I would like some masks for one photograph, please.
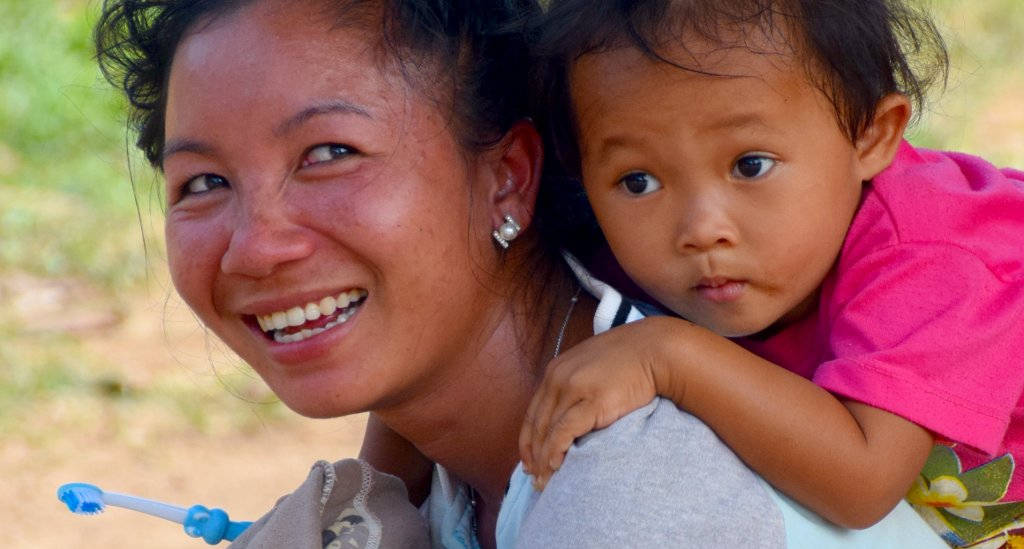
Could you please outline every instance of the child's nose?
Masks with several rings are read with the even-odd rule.
[[[694,200],[682,209],[683,215],[679,218],[676,240],[676,250],[682,254],[703,253],[716,248],[734,246],[738,239],[738,232],[735,226],[731,221],[726,208],[711,200]]]

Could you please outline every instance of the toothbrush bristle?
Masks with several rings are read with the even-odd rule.
[[[76,483],[62,486],[58,492],[58,497],[68,508],[72,512],[78,514],[96,514],[102,512],[104,505],[102,501],[102,491],[93,486],[80,483]]]
[[[103,505],[95,502],[82,502],[79,508],[79,513],[88,514],[95,514],[101,512],[103,509]]]

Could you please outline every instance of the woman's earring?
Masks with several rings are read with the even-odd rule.
[[[505,222],[492,232],[492,236],[499,246],[503,249],[507,249],[512,241],[518,236],[522,229],[520,225],[509,215],[504,215]]]

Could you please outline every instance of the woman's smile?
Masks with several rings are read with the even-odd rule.
[[[366,289],[351,289],[297,306],[267,314],[259,314],[253,316],[261,331],[270,339],[276,342],[285,344],[298,342],[311,338],[347,321],[357,312],[367,296]]]

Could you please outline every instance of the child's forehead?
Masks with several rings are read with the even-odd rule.
[[[756,44],[724,45],[701,39],[691,41],[667,43],[655,52],[645,52],[635,47],[625,46],[587,54],[577,59],[570,69],[570,89],[576,109],[587,107],[579,99],[598,102],[619,100],[622,90],[631,89],[631,96],[645,96],[652,98],[665,95],[680,99],[679,92],[712,91],[729,94],[739,98],[752,94],[776,93],[785,96],[808,91],[821,92],[808,76],[807,65],[792,52],[776,48],[760,47]]]
[[[701,51],[680,46],[659,52],[664,59],[657,59],[636,48],[622,47],[582,56],[572,67],[570,82],[573,112],[585,156],[622,140],[651,144],[669,136],[678,136],[680,131],[694,137],[757,135],[788,139],[807,131],[822,132],[840,131],[832,105],[817,86],[812,83],[799,59],[779,52],[756,51],[745,47],[717,48]]]
[[[655,34],[644,39],[624,37],[610,41],[608,46],[580,55],[570,69],[570,78],[588,58],[604,56],[611,61],[604,63],[606,71],[613,69],[615,64],[654,64],[666,71],[679,71],[703,76],[756,77],[779,72],[806,73],[815,63],[810,62],[813,56],[804,44],[798,32],[789,25],[763,25],[752,22],[745,24],[720,25],[709,28],[696,28],[687,24],[666,25]]]

